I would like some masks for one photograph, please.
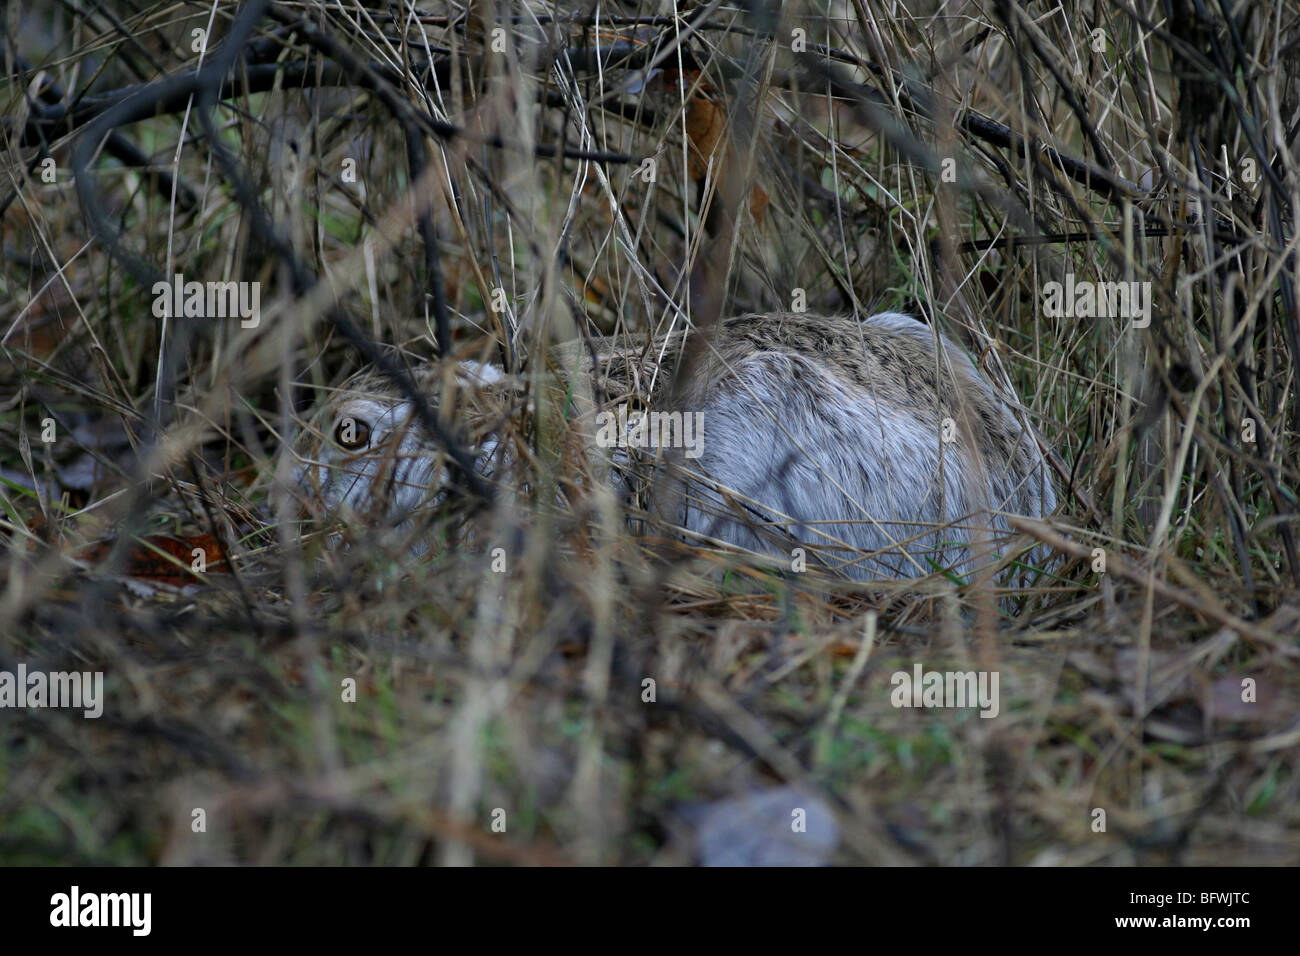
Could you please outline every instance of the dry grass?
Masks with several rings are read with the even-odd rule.
[[[0,490],[6,546],[0,565],[0,669],[102,670],[104,716],[55,709],[0,711],[0,860],[48,863],[660,863],[693,861],[692,807],[782,782],[819,794],[841,827],[835,863],[1294,864],[1300,860],[1300,590],[1295,211],[1300,202],[1300,2],[1283,0],[1202,9],[1186,2],[1073,4],[853,1],[786,5],[776,22],[726,3],[697,4],[674,21],[670,4],[444,6],[277,4],[252,34],[262,63],[286,65],[272,89],[229,91],[212,115],[222,155],[205,131],[201,101],[121,127],[75,184],[76,143],[111,129],[34,122],[41,109],[195,69],[191,30],[206,27],[212,4],[103,4],[93,13],[6,10],[6,165],[0,309]],[[1055,452],[1067,501],[1049,521],[1021,526],[1062,558],[1015,596],[951,577],[853,587],[626,530],[606,508],[554,507],[555,446],[526,420],[517,439],[536,452],[533,501],[458,504],[433,517],[429,540],[457,541],[466,520],[507,562],[498,573],[491,547],[440,546],[418,565],[388,536],[353,529],[351,548],[331,550],[273,486],[277,457],[309,406],[372,358],[361,338],[412,364],[433,355],[444,301],[456,353],[524,367],[551,342],[618,331],[663,332],[730,312],[787,308],[801,295],[811,311],[905,309],[944,329],[1015,396]],[[188,279],[260,281],[261,321],[155,318],[149,277],[180,272]],[[894,708],[890,676],[923,668],[997,671],[1001,713]],[[1044,286],[1069,274],[1079,281],[1150,281],[1152,322],[1045,315]],[[137,542],[156,534],[210,542],[208,573],[171,579]],[[424,162],[411,166],[402,124],[433,115]],[[227,36],[239,8],[218,2],[212,37]],[[152,158],[152,174],[123,160],[124,143]]]

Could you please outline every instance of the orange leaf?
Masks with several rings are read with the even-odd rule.
[[[182,538],[165,535],[152,535],[144,537],[126,553],[125,571],[128,576],[178,586],[194,583],[202,575],[192,569],[197,558],[194,551],[202,551],[205,570],[227,573],[217,539],[208,532]],[[114,542],[110,539],[92,544],[76,554],[79,559],[92,563],[104,559]]]
[[[703,179],[707,173],[710,161],[715,155],[726,131],[727,123],[725,111],[718,105],[704,96],[696,95],[688,104],[686,115],[686,130],[691,146],[689,161],[689,173],[692,180]]]
[[[692,180],[699,180],[705,177],[712,159],[716,178],[720,183],[724,174],[738,168],[735,155],[729,144],[724,145],[728,122],[725,109],[715,101],[703,95],[696,95],[691,99],[686,111],[686,131],[690,144],[688,172]],[[770,197],[760,185],[755,183],[751,190],[749,204],[751,214],[756,224],[761,225]],[[716,156],[721,146],[725,154],[720,159]]]

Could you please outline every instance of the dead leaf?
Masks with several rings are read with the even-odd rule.
[[[195,583],[203,574],[192,569],[199,557],[194,552],[202,551],[203,566],[207,572],[229,573],[225,566],[217,539],[209,532],[190,536],[149,535],[137,540],[127,554],[124,571],[130,577],[179,587]],[[82,549],[75,557],[92,564],[102,561],[114,544],[114,539],[106,539]]]
[[[738,174],[742,167],[727,138],[728,120],[725,109],[719,102],[699,91],[687,105],[685,123],[687,136],[691,147],[688,154],[688,169],[691,180],[701,180],[707,176],[712,162],[715,180],[721,185],[727,175]],[[760,226],[770,199],[765,191],[756,181],[750,190],[749,209],[755,223]]]

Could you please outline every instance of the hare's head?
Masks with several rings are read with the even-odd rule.
[[[453,478],[448,450],[428,430],[412,401],[392,381],[375,372],[365,372],[348,381],[314,412],[295,443],[294,488],[306,514],[315,519],[345,519],[368,525],[401,525],[423,507],[435,507],[445,499]],[[504,452],[499,430],[509,416],[518,392],[498,368],[473,362],[429,366],[415,377],[417,389],[444,430],[470,455],[478,474],[490,478],[501,471]]]

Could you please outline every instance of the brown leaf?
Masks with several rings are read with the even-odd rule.
[[[721,186],[725,176],[741,168],[726,137],[728,122],[725,107],[702,93],[697,93],[688,104],[686,114],[686,130],[691,148],[689,152],[689,174],[692,181],[705,178],[712,160],[716,180]],[[755,183],[751,189],[749,202],[750,212],[756,224],[760,225],[771,198],[759,184]]]
[[[689,153],[689,173],[692,180],[703,179],[707,174],[710,163],[715,157],[727,128],[726,114],[721,106],[703,95],[697,94],[688,103],[686,115],[686,130],[691,146]]]
[[[196,557],[194,552],[201,549],[207,572],[229,573],[224,564],[217,539],[209,532],[191,536],[150,535],[139,539],[128,552],[125,564],[125,573],[130,577],[177,586],[192,584],[203,576],[192,569]],[[76,556],[81,560],[93,563],[103,560],[113,545],[113,538],[83,548]]]

